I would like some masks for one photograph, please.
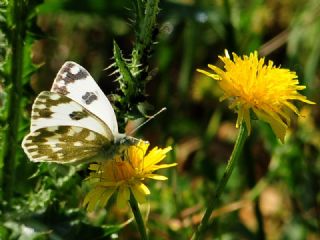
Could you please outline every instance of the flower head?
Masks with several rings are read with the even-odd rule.
[[[211,73],[207,71],[198,69],[197,71],[202,73],[218,81],[218,83],[224,94],[221,98],[221,100],[229,99],[231,103],[230,108],[235,110],[238,114],[236,125],[237,127],[244,121],[250,135],[251,127],[250,112],[253,112],[257,118],[269,123],[277,137],[283,142],[287,128],[290,124],[290,113],[293,112],[299,115],[298,108],[290,101],[295,100],[310,104],[314,104],[314,102],[307,100],[308,99],[297,91],[307,88],[299,84],[296,73],[287,69],[274,66],[272,61],[265,62],[264,58],[258,59],[258,55],[256,51],[248,56],[239,57],[234,52],[232,60],[226,50],[225,56],[218,56],[224,64],[224,69],[209,64],[208,67],[216,73]]]
[[[161,175],[155,174],[153,172],[159,169],[176,166],[176,163],[170,164],[157,164],[165,158],[167,153],[171,150],[171,146],[163,149],[156,147],[147,153],[149,143],[140,140],[137,145],[130,146],[124,153],[117,155],[114,159],[104,162],[95,163],[90,165],[89,168],[91,171],[89,178],[92,182],[93,186],[92,190],[87,194],[82,204],[87,207],[88,211],[92,211],[97,207],[104,207],[110,198],[115,193],[117,193],[117,205],[121,208],[125,206],[130,197],[130,190],[139,203],[144,203],[146,200],[146,196],[150,194],[148,187],[144,184],[144,180],[148,179],[161,180],[166,180],[167,178]]]

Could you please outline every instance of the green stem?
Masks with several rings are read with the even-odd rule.
[[[145,5],[144,17],[142,21],[137,23],[138,25],[137,34],[137,38],[134,49],[132,53],[132,74],[138,78],[140,74],[139,67],[140,64],[144,64],[144,60],[145,60],[153,43],[153,38],[152,34],[156,24],[156,20],[157,14],[159,10],[158,3],[159,5],[159,0],[148,0]]]
[[[191,19],[187,19],[186,24],[184,31],[184,43],[183,52],[182,63],[180,72],[179,77],[179,85],[178,85],[181,96],[186,96],[187,92],[188,94],[188,89],[190,85],[191,76],[194,69],[193,70],[193,65],[195,49],[196,44],[197,32],[197,27],[195,22],[192,17]]]
[[[11,36],[12,54],[10,68],[10,81],[8,87],[8,114],[6,130],[5,134],[3,154],[4,162],[3,189],[5,200],[10,201],[12,196],[15,176],[15,168],[16,154],[18,146],[18,133],[21,109],[20,110],[22,91],[22,80],[23,58],[24,23],[22,19],[25,1],[21,0],[14,0],[10,7],[10,14],[12,15]]]
[[[143,13],[143,8],[144,10],[143,6],[144,4],[140,1],[142,0],[137,0],[133,1],[133,3],[135,8],[137,21],[140,22],[141,17],[142,19]]]
[[[234,166],[236,162],[239,158],[244,145],[245,141],[247,137],[247,131],[245,125],[246,124],[241,124],[237,140],[236,141],[233,151],[230,157],[223,176],[221,180],[219,182],[213,197],[213,200],[209,202],[207,208],[203,217],[197,229],[192,237],[192,240],[199,240],[206,229],[208,225],[211,214],[220,198],[221,195],[232,173]]]
[[[145,225],[143,219],[137,202],[132,192],[130,192],[130,198],[129,202],[133,213],[136,221],[139,232],[140,232],[141,240],[148,240],[148,238]]]

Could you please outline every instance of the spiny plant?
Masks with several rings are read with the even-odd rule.
[[[121,50],[115,40],[114,43],[113,51],[114,57],[114,62],[110,67],[116,68],[115,69],[114,73],[119,75],[116,80],[119,84],[119,88],[115,95],[117,109],[119,118],[118,118],[120,129],[124,127],[127,119],[136,119],[145,116],[145,110],[143,106],[146,100],[145,85],[151,79],[150,69],[148,61],[155,41],[157,30],[156,17],[159,11],[159,7],[158,6],[159,0],[144,1],[142,0],[133,1],[135,17],[132,23],[135,33],[136,40],[134,44],[130,59],[126,59],[123,55]]]
[[[1,39],[2,37],[0,70],[1,78],[1,123],[1,137],[0,164],[1,168],[0,175],[0,181],[2,189],[1,196],[4,201],[9,202],[14,193],[14,185],[16,174],[17,161],[21,158],[19,147],[23,131],[20,131],[27,120],[22,118],[24,109],[26,109],[27,100],[24,96],[30,91],[27,90],[30,82],[30,77],[37,68],[31,61],[31,48],[33,43],[40,35],[40,31],[36,24],[36,7],[43,1],[39,0],[29,1],[18,0],[16,1],[1,1],[0,12]]]

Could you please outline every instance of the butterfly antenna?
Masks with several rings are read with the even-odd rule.
[[[149,116],[147,120],[132,130],[129,134],[130,135],[131,135],[143,126],[153,119],[158,115],[167,109],[168,108],[164,107],[163,108],[158,111],[158,112],[151,116]]]

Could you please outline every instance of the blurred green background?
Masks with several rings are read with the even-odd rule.
[[[165,106],[166,111],[138,131],[134,136],[143,138],[158,146],[173,145],[174,151],[167,157],[166,162],[178,162],[178,167],[160,172],[169,177],[167,182],[156,183],[151,181],[147,183],[151,190],[150,204],[143,207],[143,214],[149,217],[147,225],[150,231],[150,239],[189,239],[200,220],[207,201],[211,201],[213,191],[223,172],[227,160],[231,153],[237,134],[235,126],[236,114],[229,110],[226,102],[218,102],[221,93],[214,81],[196,72],[197,68],[205,69],[208,63],[219,65],[218,57],[227,49],[241,55],[258,49],[260,55],[272,60],[275,64],[297,72],[301,84],[308,87],[302,92],[312,101],[319,103],[320,67],[320,2],[316,0],[287,0],[283,1],[265,0],[238,1],[234,0],[161,0],[158,18],[156,43],[150,55],[150,71],[153,78],[147,85],[148,103],[153,106],[150,115]],[[236,167],[213,217],[218,217],[206,233],[205,239],[266,239],[315,240],[320,238],[320,113],[318,105],[306,106],[299,105],[302,116],[294,121],[283,145],[278,141],[267,124],[255,121],[240,161]],[[36,16],[38,28],[37,39],[32,45],[32,62],[43,66],[32,76],[29,89],[25,94],[25,99],[28,103],[24,113],[24,123],[20,132],[22,138],[28,130],[31,105],[35,96],[42,90],[49,90],[56,73],[66,60],[76,61],[89,71],[107,95],[115,91],[117,84],[111,70],[105,70],[113,61],[113,40],[117,41],[125,57],[129,57],[135,40],[135,34],[129,21],[134,18],[131,0],[103,1],[48,0],[37,7]],[[79,206],[87,190],[82,181],[88,174],[87,166],[73,167],[31,163],[19,148],[19,161],[16,165],[14,200],[8,205],[2,204],[0,231],[0,239],[50,239],[54,240],[69,239],[140,239],[134,223],[125,222],[131,217],[129,210],[123,212],[111,205],[106,209],[88,214]],[[128,128],[132,128],[138,123],[130,121]]]

